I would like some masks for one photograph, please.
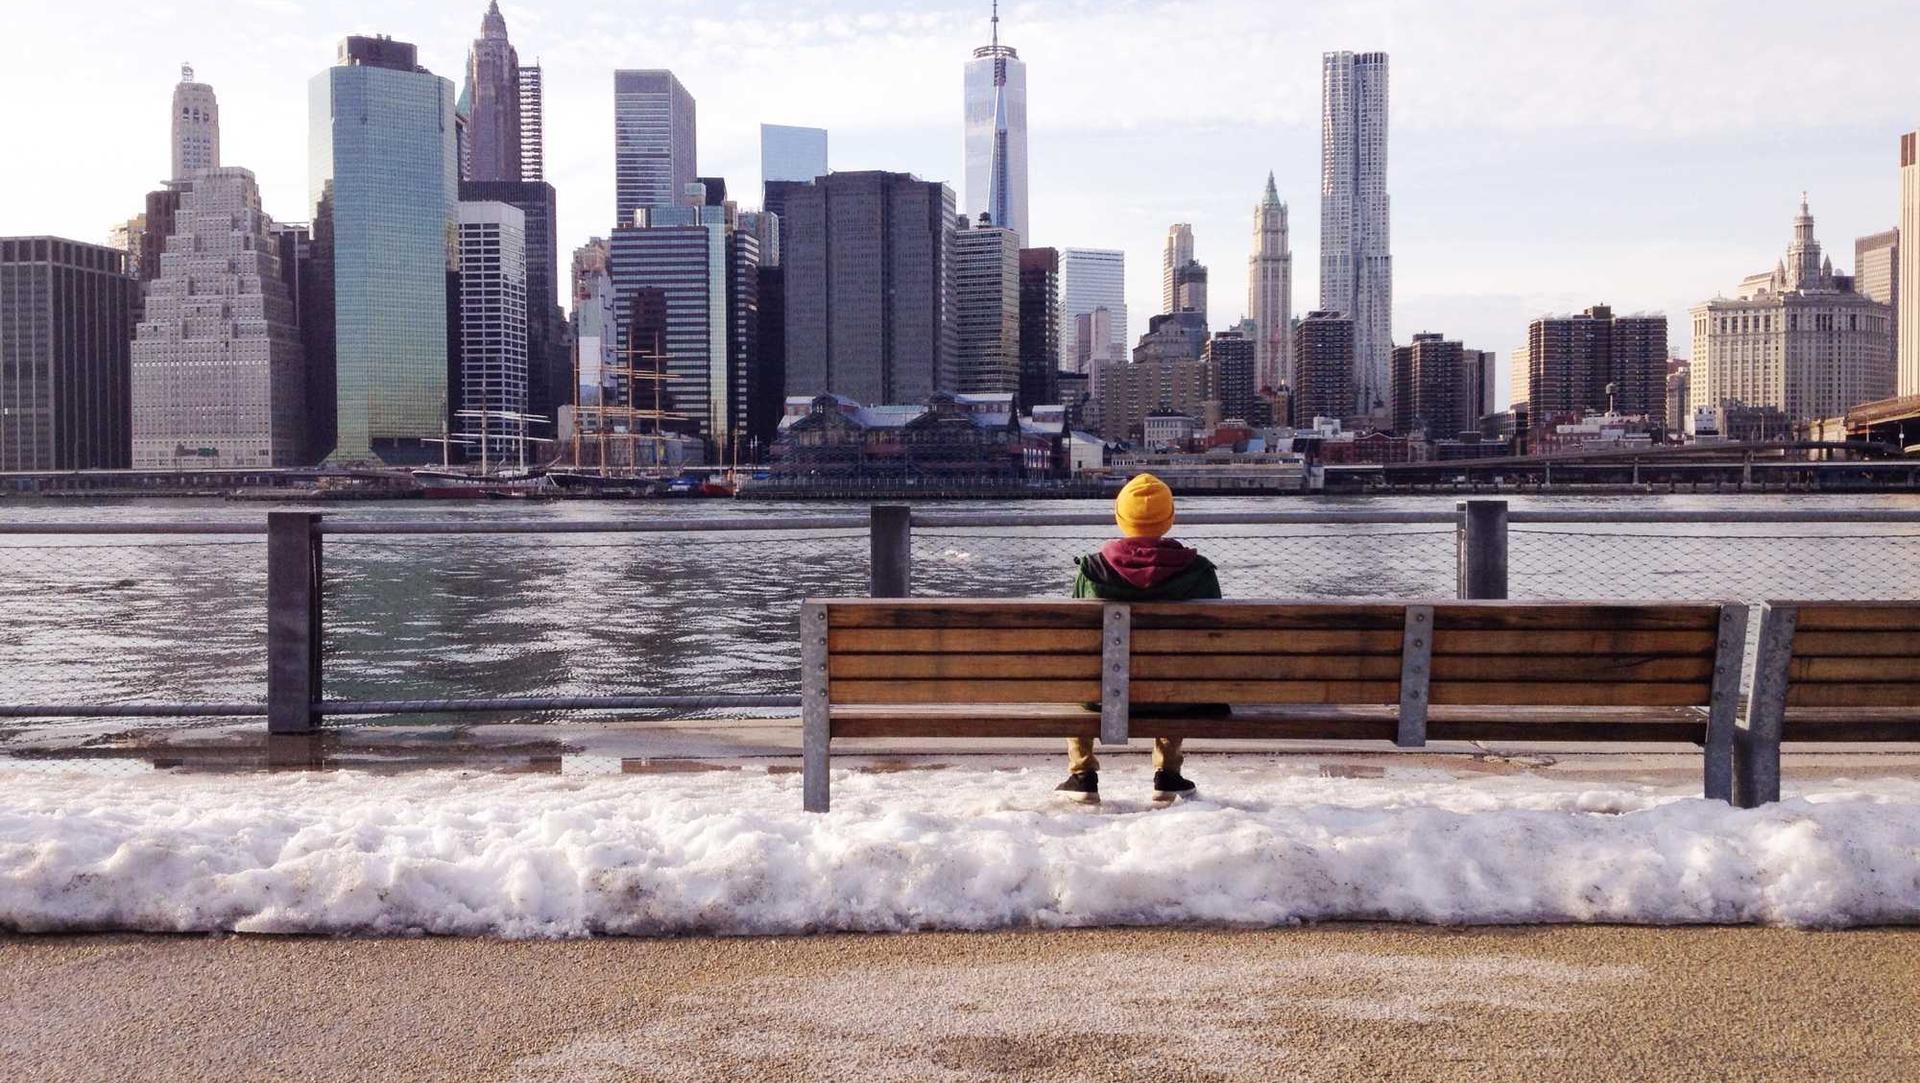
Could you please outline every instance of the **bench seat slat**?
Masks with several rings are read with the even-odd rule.
[[[1910,704],[1903,707],[1838,708],[1824,707],[1788,708],[1783,719],[1782,738],[1789,742],[1920,742],[1920,705]]]

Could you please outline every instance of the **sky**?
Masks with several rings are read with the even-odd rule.
[[[1391,53],[1390,166],[1395,340],[1434,330],[1507,356],[1535,316],[1609,302],[1619,311],[1665,311],[1674,355],[1690,350],[1687,310],[1780,258],[1803,189],[1837,270],[1852,270],[1854,237],[1893,227],[1898,215],[1897,137],[1920,126],[1920,4],[1858,0],[1831,8],[1772,0],[1423,0],[1006,0],[1001,35],[1028,62],[1032,245],[1124,248],[1133,334],[1160,308],[1160,251],[1170,223],[1192,222],[1198,259],[1210,268],[1212,323],[1225,327],[1244,313],[1253,210],[1271,170],[1290,209],[1294,312],[1315,308],[1318,292],[1319,63],[1324,50]],[[502,9],[521,59],[545,67],[548,180],[558,188],[561,255],[613,225],[612,70],[669,67],[697,99],[700,174],[724,176],[743,207],[758,203],[760,123],[828,127],[833,169],[892,169],[950,183],[962,200],[962,68],[973,47],[988,41],[988,2],[901,5],[870,0],[571,0],[561,5],[505,0]],[[424,66],[459,83],[484,0],[139,0],[83,0],[76,5],[0,0],[7,40],[5,144],[19,151],[0,162],[0,235],[53,234],[102,242],[168,171],[168,109],[180,62],[190,62],[221,101],[223,164],[253,169],[275,219],[308,219],[306,83],[330,64],[344,35],[381,33],[418,44]]]

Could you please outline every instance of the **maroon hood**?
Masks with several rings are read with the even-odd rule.
[[[1113,571],[1129,584],[1140,589],[1154,588],[1187,570],[1198,557],[1197,551],[1168,538],[1117,538],[1104,545],[1100,554]]]

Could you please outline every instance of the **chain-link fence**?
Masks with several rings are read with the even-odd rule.
[[[1223,593],[1229,597],[1429,597],[1454,593],[1457,575],[1457,531],[1452,526],[1338,525],[1289,525],[1281,526],[1207,526],[1181,531],[1179,540],[1200,550],[1217,568]],[[916,528],[913,537],[913,590],[916,595],[1013,597],[1063,595],[1072,591],[1079,557],[1098,551],[1114,535],[1110,526],[1070,528]]]
[[[1851,600],[1920,598],[1920,525],[1723,523],[1708,525],[1515,525],[1508,530],[1511,598],[1699,599],[1756,602],[1771,599]]]
[[[145,536],[54,537],[29,535],[0,537],[0,705],[75,704],[258,703],[266,688],[266,547],[262,538]]]
[[[770,508],[762,518],[672,525],[526,522],[429,530],[379,522],[320,526],[321,686],[326,704],[405,701],[798,695],[796,613],[803,598],[867,594],[873,536],[858,517],[813,518]],[[149,729],[236,704],[263,715],[268,681],[268,541],[262,534],[161,532],[153,525],[90,530],[0,525],[0,716],[46,705],[38,718],[0,720],[0,736],[82,713],[74,707],[150,712],[153,719],[115,724]],[[1529,512],[1505,530],[1510,597],[1657,599],[1907,599],[1920,597],[1920,514],[1805,521],[1763,515],[1621,516],[1617,521]],[[1227,597],[1446,597],[1456,592],[1463,533],[1450,514],[1373,512],[1196,515],[1178,534],[1217,564]],[[1055,598],[1071,591],[1077,559],[1112,538],[1111,522],[1101,515],[948,515],[926,516],[905,543],[914,595]],[[330,724],[393,716],[329,714]],[[550,718],[527,707],[514,717]],[[573,704],[600,713],[617,705]]]
[[[869,538],[866,532],[757,530],[608,534],[356,535],[329,537],[324,542],[323,683],[327,699],[353,701],[514,697],[590,697],[792,693],[798,656],[797,614],[805,597],[859,595],[867,591]]]

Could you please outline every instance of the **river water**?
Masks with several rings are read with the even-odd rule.
[[[325,695],[334,700],[510,695],[795,693],[795,613],[802,598],[865,593],[868,543],[864,530],[802,532],[780,527],[800,515],[864,512],[861,505],[690,501],[635,503],[408,503],[305,506],[343,520],[495,519],[557,521],[755,516],[765,528],[743,533],[330,536],[325,540]],[[264,698],[265,544],[261,537],[0,535],[0,703],[257,702]],[[1511,542],[1514,597],[1619,598],[1920,597],[1920,525],[1516,526]],[[1448,596],[1455,590],[1455,536],[1450,525],[1201,526],[1176,532],[1215,559],[1229,597]],[[1073,581],[1073,556],[1096,547],[1108,529],[1043,527],[917,529],[914,540],[915,593],[1008,596],[1065,594]],[[0,523],[256,521],[288,506],[210,500],[36,500],[0,499]],[[1515,508],[1729,510],[1920,508],[1920,496],[1646,496],[1512,498]],[[1451,510],[1455,496],[1406,498],[1204,498],[1183,500],[1181,508],[1222,512],[1284,510]],[[926,509],[957,512],[1106,512],[1105,501],[932,504]],[[0,739],[24,729],[0,721]],[[119,728],[171,724],[131,721]]]

